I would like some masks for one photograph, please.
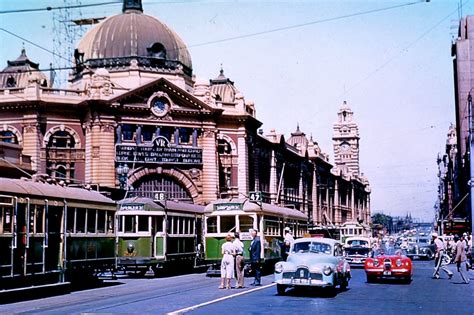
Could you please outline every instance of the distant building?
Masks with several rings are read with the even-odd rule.
[[[341,109],[334,133],[336,166],[332,165],[312,137],[308,138],[299,128],[287,138],[273,130],[266,133],[260,130],[262,123],[257,118],[254,102],[246,99],[222,68],[217,77],[211,80],[195,79],[191,57],[184,43],[174,31],[155,18],[144,14],[141,1],[126,0],[121,14],[111,16],[89,30],[79,43],[74,55],[74,66],[68,87],[64,89],[50,89],[45,76],[37,71],[21,70],[22,77],[14,77],[15,84],[0,86],[0,125],[4,138],[15,143],[22,148],[22,153],[31,157],[32,169],[68,183],[95,185],[112,189],[128,189],[130,194],[152,197],[156,191],[165,191],[169,199],[199,204],[206,204],[219,198],[236,198],[249,195],[249,191],[261,191],[264,201],[297,209],[306,214],[314,226],[335,226],[351,220],[370,222],[370,188],[368,180],[359,172],[359,139],[357,127],[352,121],[352,112],[345,102]],[[24,49],[14,65],[38,69],[38,65],[30,62]],[[11,72],[8,66],[0,77],[7,80]]]

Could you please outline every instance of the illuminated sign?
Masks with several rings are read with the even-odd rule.
[[[120,206],[120,210],[126,210],[131,211],[136,210],[134,211],[144,210],[144,204],[123,204]]]

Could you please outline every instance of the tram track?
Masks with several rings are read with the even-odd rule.
[[[187,275],[169,278],[151,279],[134,279],[118,286],[97,288],[84,291],[77,291],[70,294],[57,297],[53,297],[37,301],[26,301],[23,310],[15,310],[14,305],[5,305],[0,307],[1,312],[20,314],[39,314],[43,313],[52,314],[61,314],[99,312],[154,300],[166,299],[173,296],[179,296],[174,301],[183,301],[182,296],[189,296],[189,293],[201,290],[208,291],[212,288],[217,288],[218,284],[218,278],[207,278],[203,274],[196,277],[192,275]],[[168,310],[164,309],[159,311],[167,312],[178,308],[182,308],[203,301],[197,300],[193,301],[187,301],[181,305],[174,305]],[[216,290],[216,294],[210,297],[211,299],[223,297],[227,292]],[[159,306],[168,305],[159,300],[155,305]],[[102,301],[99,306],[96,301]]]

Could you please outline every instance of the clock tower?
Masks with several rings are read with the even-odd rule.
[[[338,112],[338,121],[333,126],[333,140],[334,154],[336,167],[347,170],[352,175],[358,176],[360,172],[359,165],[359,133],[357,124],[353,120],[353,112],[345,100]]]

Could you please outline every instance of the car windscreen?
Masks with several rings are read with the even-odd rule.
[[[307,252],[314,253],[331,254],[331,246],[328,244],[317,242],[296,242],[298,243],[294,243],[292,252],[297,253],[309,253]]]
[[[368,242],[364,240],[348,240],[347,243],[347,245],[351,246],[355,246],[368,247]]]

